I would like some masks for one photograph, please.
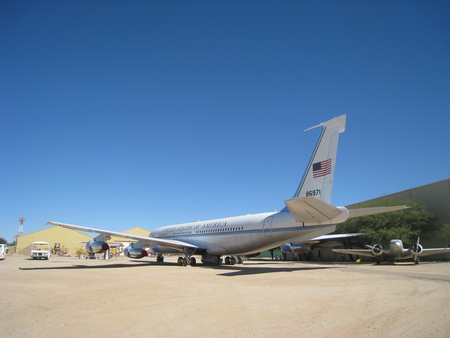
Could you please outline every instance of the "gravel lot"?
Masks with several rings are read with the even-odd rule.
[[[154,258],[145,260],[130,260],[126,258],[107,260],[87,260],[74,257],[53,257],[48,261],[37,261],[21,256],[9,256],[0,263],[0,337],[78,337],[82,338],[117,337],[450,337],[450,263],[422,263],[416,266],[411,263],[378,265],[366,264],[321,264],[305,262],[280,262],[248,260],[244,265],[213,267],[199,264],[195,267],[180,267],[175,264],[176,258],[167,258],[164,264],[156,263]]]

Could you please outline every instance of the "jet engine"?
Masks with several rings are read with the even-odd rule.
[[[108,250],[109,248],[109,244],[103,241],[96,241],[93,239],[86,243],[86,251],[89,253],[102,253]]]
[[[141,258],[148,256],[148,255],[147,251],[142,248],[134,248],[131,246],[127,246],[124,251],[124,255],[130,258],[140,259]]]
[[[303,253],[305,254],[313,250],[314,249],[313,245],[305,243],[302,244],[288,243],[280,247],[283,253],[290,253],[290,252],[299,254]]]
[[[383,247],[381,245],[377,244],[375,244],[372,248],[372,252],[374,256],[378,256],[382,255],[383,251]]]

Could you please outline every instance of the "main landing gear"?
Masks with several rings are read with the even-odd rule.
[[[196,258],[192,256],[196,253],[192,252],[186,252],[179,254],[181,255],[177,260],[177,266],[193,266],[197,265]],[[203,264],[212,265],[222,265],[222,260],[220,255],[213,255],[203,254],[201,260]],[[224,265],[228,265],[243,264],[244,262],[244,256],[240,255],[234,256],[226,256],[224,260]],[[156,260],[159,264],[163,262],[164,258],[162,254],[158,254]]]
[[[178,257],[177,264],[179,266],[195,266],[196,264],[196,260],[194,257],[187,255],[183,256]],[[243,264],[244,260],[243,261],[243,256],[226,256],[224,261],[225,265],[228,265]],[[212,258],[203,256],[202,261],[205,265],[206,264],[220,265],[222,261],[219,256],[215,256]]]
[[[227,256],[225,259],[225,264],[228,265],[243,264],[243,257],[241,256]]]
[[[185,266],[189,265],[194,266],[196,265],[196,260],[194,257],[190,257],[186,255],[187,256],[178,257],[177,264],[179,266]],[[159,263],[163,263],[164,259],[164,256],[160,254],[158,254],[156,258],[156,262]]]
[[[194,257],[190,257],[187,256],[183,257],[179,257],[177,261],[177,265],[180,266],[185,266],[189,265],[194,266],[196,265],[196,259]]]

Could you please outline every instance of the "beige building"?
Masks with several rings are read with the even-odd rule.
[[[144,229],[140,227],[135,227],[124,231],[121,231],[121,233],[135,235],[140,236],[147,237],[152,233],[148,230]],[[111,236],[111,242],[121,242],[127,245],[132,242],[136,242],[136,240],[133,240],[119,237],[115,236]]]
[[[53,248],[57,242],[62,247],[67,248],[71,255],[75,255],[76,250],[80,248],[84,249],[85,243],[94,238],[97,234],[90,235],[71,229],[64,228],[59,226],[53,226],[48,228],[20,236],[17,241],[16,248],[16,252],[20,254],[29,255],[31,250],[31,243],[38,241],[42,241],[50,243],[52,248]],[[108,242],[112,248],[123,248],[118,250],[122,252],[124,247],[128,246],[131,242],[137,242],[134,240],[113,236]],[[123,233],[149,237],[150,231],[139,227],[135,227],[124,231]]]
[[[81,242],[86,242],[93,238],[93,236],[87,235],[78,231],[57,226],[53,226],[34,232],[17,237],[16,252],[20,254],[29,255],[31,252],[31,243],[38,241],[49,242],[52,248],[59,242],[60,247],[64,247],[68,249],[70,254],[74,255]]]

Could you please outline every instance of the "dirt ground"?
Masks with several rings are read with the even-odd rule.
[[[130,260],[126,258],[107,260],[87,260],[74,257],[53,257],[48,261],[10,256],[0,263],[0,337],[80,337],[84,338],[113,337],[450,337],[450,263],[422,263],[418,266],[408,263],[379,265],[365,264],[322,264],[306,262],[257,261],[249,260],[243,265],[212,267],[199,264],[195,267],[180,267],[175,265],[175,258],[168,258],[164,264],[156,263],[154,258],[145,260]]]

